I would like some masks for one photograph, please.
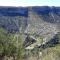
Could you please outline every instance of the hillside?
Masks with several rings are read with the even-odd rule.
[[[39,52],[41,55],[42,53],[45,54],[46,56],[43,55],[41,56],[42,60],[49,60],[49,59],[51,57],[49,54],[50,54],[49,52],[51,52],[53,54],[52,52],[56,50],[58,58],[60,56],[58,55],[58,51],[60,53],[59,49],[60,49],[59,46],[60,46],[60,7],[54,7],[54,6],[50,7],[49,6],[34,6],[32,7],[32,6],[31,7],[4,7],[4,6],[0,6],[0,30],[1,28],[4,28],[2,29],[3,32],[1,33],[1,35],[0,35],[0,41],[2,39],[2,40],[5,40],[3,38],[5,38],[6,40],[5,42],[7,41],[8,45],[9,45],[8,41],[10,41],[11,40],[13,42],[14,41],[14,44],[16,44],[16,45],[13,45],[13,47],[11,46],[11,48],[16,47],[17,50],[18,50],[18,48],[20,48],[20,45],[18,46],[18,44],[20,44],[20,40],[22,40],[23,41],[23,47],[24,47],[24,49],[26,50],[25,53],[27,54],[29,54],[29,55],[26,55],[27,56],[27,60],[29,60],[29,56],[32,56],[32,55],[30,55],[30,52],[31,52],[31,54],[33,54],[33,57],[32,58],[35,58],[35,55],[34,54],[38,54],[39,55]],[[7,33],[4,33],[3,29],[6,30]],[[56,60],[55,58],[56,54],[54,53],[55,55],[54,55],[54,60]],[[9,36],[11,34],[12,37],[11,37],[11,39],[9,38]],[[40,59],[40,57],[38,56],[36,58],[39,58]],[[58,49],[56,50],[56,46]],[[19,47],[17,48],[16,45]],[[16,44],[16,41],[17,41],[17,44]],[[52,49],[52,51],[49,50]],[[48,58],[46,57],[48,55]],[[42,58],[42,56],[45,58]],[[1,36],[3,36],[3,38]],[[28,52],[26,53],[26,51]],[[49,53],[47,54],[47,52]],[[60,58],[59,59],[56,59],[59,60]],[[53,59],[50,59],[53,60]],[[6,34],[6,36],[5,35]],[[15,41],[14,40],[15,39]],[[52,47],[54,47],[52,48]],[[2,34],[3,34],[3,35]],[[5,36],[5,37],[4,37]],[[8,37],[7,36],[8,36]],[[5,37],[6,37],[6,38]],[[10,39],[10,40],[9,40]],[[4,43],[3,43],[4,44]],[[3,45],[4,46],[4,45]],[[13,49],[12,49],[13,50]],[[55,49],[55,50],[54,50]],[[8,50],[7,50],[8,51]],[[10,51],[10,50],[9,50]],[[15,51],[16,52],[16,51]],[[32,52],[31,51],[32,51]],[[37,51],[38,51],[38,52]],[[46,53],[45,52],[46,52]],[[25,57],[26,58],[26,57]],[[34,59],[33,60],[34,60]]]

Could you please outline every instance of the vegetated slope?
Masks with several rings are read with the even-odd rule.
[[[33,7],[0,7],[0,27],[2,27],[8,30],[8,32],[15,33],[16,32],[20,32],[20,33],[33,35],[33,37],[37,38],[36,39],[38,38],[34,36],[38,36],[41,37],[39,36],[43,37],[43,38],[45,42],[51,39],[51,37],[52,39],[54,35],[58,33],[56,32],[60,32],[60,27],[59,29],[60,23],[60,7],[55,7],[41,6],[37,6]]]
[[[25,28],[27,24],[27,20],[28,12],[28,8],[23,7],[25,8],[19,7],[0,7],[0,27],[2,27],[6,29],[10,32],[18,32],[21,26],[23,26],[23,28]]]
[[[34,7],[0,7],[0,27],[4,28],[10,33],[14,33],[18,32],[23,34],[23,39],[24,39],[27,40],[24,38],[27,38],[25,37],[29,35],[29,39],[30,38],[28,41],[29,44],[28,45],[30,44],[29,41],[30,39],[36,41],[32,44],[32,47],[36,47],[34,46],[41,44],[41,41],[42,43],[42,45],[43,43],[45,47],[52,43],[53,45],[55,43],[56,39],[54,39],[55,37],[54,36],[60,32],[60,7],[55,7],[41,6],[36,6]],[[59,47],[60,45],[56,46],[56,44],[53,48],[51,48],[53,53],[54,49],[55,51],[55,47],[58,47],[57,51],[56,49],[57,53],[60,52],[59,49]],[[50,60],[46,57],[47,55],[49,55],[49,56],[48,56],[50,59],[50,56],[49,54],[51,54],[49,53],[47,54],[45,54],[45,55],[44,57],[43,55],[43,60],[45,59],[46,60]],[[47,46],[46,51],[48,50],[48,52],[50,51],[51,52],[49,46],[48,48]],[[45,53],[45,51],[43,48],[43,53]],[[44,40],[42,41],[40,40]],[[35,43],[37,44],[34,44]]]
[[[14,22],[18,21],[18,22],[17,22],[18,24],[17,25],[19,25],[19,20],[23,21],[20,24],[22,23],[26,25],[29,25],[31,23],[31,24],[34,24],[35,23],[35,25],[37,25],[41,23],[43,24],[45,22],[45,23],[52,23],[52,24],[57,24],[60,23],[60,20],[59,19],[60,19],[59,15],[60,16],[60,7],[36,6],[35,7],[0,7],[0,22],[2,20],[2,21],[6,21],[6,24],[8,24],[8,22],[11,22],[12,25]],[[3,25],[6,25],[4,24],[5,22],[3,22],[3,23],[1,22]],[[12,22],[12,21],[14,21]],[[16,19],[16,20],[15,19]],[[42,22],[43,21],[43,22]],[[31,22],[32,22],[32,23]],[[36,23],[35,22],[36,22]],[[26,24],[25,23],[26,23]],[[10,24],[9,25],[10,25]],[[48,25],[48,24],[47,24]],[[8,25],[7,25],[8,26]],[[33,25],[32,26],[33,26]]]
[[[9,16],[0,16],[0,27],[2,27],[8,30],[8,32],[14,33],[19,31],[20,27],[22,27],[22,29],[25,29],[27,24],[27,19],[25,17],[17,16],[11,16],[13,17]]]
[[[45,45],[45,48],[47,49],[43,49],[43,51],[42,54],[43,52],[42,57],[43,57],[42,60],[60,60],[60,56],[59,58],[60,55],[60,33],[54,37],[56,38],[54,39],[53,39]],[[56,42],[59,43],[59,44],[56,45]],[[57,38],[59,39],[56,39]],[[54,41],[54,42],[53,43],[53,41]],[[55,45],[54,46],[54,44],[55,44]],[[49,47],[49,45],[50,45],[50,46]],[[47,47],[49,48],[46,48]]]
[[[53,36],[59,32],[59,27],[58,27],[59,25],[60,27],[59,22],[56,21],[60,21],[60,20],[57,19],[60,19],[56,17],[55,19],[56,14],[57,16],[59,15],[52,12],[53,10],[53,6],[52,9],[50,7],[46,8],[47,7],[33,7],[31,8],[30,6],[28,13],[28,25],[25,31],[25,33],[32,35],[37,39],[37,37],[35,36],[43,37],[44,42],[46,42],[52,38],[53,38]],[[49,11],[48,9],[49,8]],[[42,9],[43,9],[43,10],[42,11]],[[52,10],[52,11],[51,12],[51,10]],[[48,11],[50,12],[47,12]]]

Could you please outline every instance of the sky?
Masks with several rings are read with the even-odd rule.
[[[0,0],[0,6],[60,6],[60,0]]]

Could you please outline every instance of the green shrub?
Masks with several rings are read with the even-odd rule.
[[[22,44],[23,44],[22,40],[22,36],[20,34],[16,34],[8,33],[5,29],[1,28],[0,29],[0,56],[4,56],[2,57],[7,56],[8,57],[12,56],[14,59],[17,58],[17,60],[19,59],[22,60],[24,53],[24,49]]]

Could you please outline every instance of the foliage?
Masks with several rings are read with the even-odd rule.
[[[17,58],[17,60],[19,59],[22,60],[24,53],[24,49],[22,43],[23,45],[22,39],[20,38],[22,38],[20,34],[16,34],[8,33],[5,29],[1,28],[0,29],[0,56],[4,56],[2,57],[7,56],[9,56],[7,57],[13,56],[14,59]]]
[[[43,56],[42,60],[60,60],[60,44],[59,44],[54,47],[48,48],[44,50],[43,49],[43,53],[42,58]]]

